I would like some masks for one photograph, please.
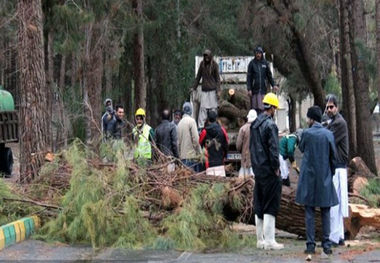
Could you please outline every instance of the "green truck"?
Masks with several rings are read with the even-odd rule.
[[[6,143],[17,142],[19,138],[18,131],[18,116],[15,110],[14,100],[12,96],[9,92],[4,90],[0,84],[0,174],[10,177],[12,173],[13,163],[13,157],[11,148],[6,147]]]

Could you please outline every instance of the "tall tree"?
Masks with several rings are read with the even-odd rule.
[[[43,162],[46,151],[49,128],[49,124],[47,104],[47,89],[44,64],[44,45],[42,17],[42,9],[40,0],[19,0],[17,5],[18,23],[18,62],[20,70],[20,84],[21,90],[20,95],[21,99],[20,112],[20,181],[25,182],[37,175],[39,169]]]
[[[349,23],[349,2],[346,0],[339,0],[340,33],[340,41],[341,79],[341,83],[343,102],[342,107],[344,114],[344,116],[347,122],[349,134],[349,143],[350,157],[352,158],[356,156],[357,150],[357,143],[356,118],[355,97],[353,85],[352,67],[351,54],[350,37],[349,36],[350,32]]]
[[[136,19],[136,30],[133,37],[134,61],[134,86],[135,94],[134,92],[135,100],[135,108],[142,108],[146,109],[146,100],[147,92],[145,82],[144,57],[144,39],[143,16],[143,0],[133,0],[132,5],[133,9]]]
[[[364,5],[362,0],[351,1],[353,2],[351,7],[352,11],[350,29],[352,29],[351,40],[351,46],[353,66],[353,77],[354,89],[356,110],[357,138],[357,144],[358,146],[357,151],[358,155],[362,158],[373,173],[377,174],[376,164],[375,159],[373,141],[371,122],[370,116],[371,114],[369,104],[369,77],[364,60],[361,58],[363,50],[366,46],[366,22],[364,12]]]
[[[376,50],[377,68],[377,85],[378,91],[377,89],[378,95],[378,103],[380,103],[380,0],[376,0],[375,4],[376,6]]]

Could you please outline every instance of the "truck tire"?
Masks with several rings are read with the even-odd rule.
[[[5,147],[2,152],[1,154],[2,164],[0,168],[1,168],[1,172],[3,172],[4,173],[6,177],[10,177],[12,173],[13,165],[13,157],[11,149],[9,147]]]

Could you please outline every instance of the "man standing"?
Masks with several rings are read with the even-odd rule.
[[[241,167],[239,171],[239,177],[254,176],[252,168],[252,166],[249,146],[250,148],[250,127],[252,122],[257,118],[257,114],[255,110],[250,110],[247,116],[247,123],[240,128],[237,139],[236,143],[236,147],[239,152],[241,152]]]
[[[185,102],[183,106],[183,110],[184,114],[183,118],[181,119],[178,125],[178,135],[179,155],[182,162],[187,166],[191,168],[196,172],[200,172],[199,164],[200,146],[198,142],[199,138],[197,127],[195,120],[191,117],[192,113],[192,107],[189,102]]]
[[[200,107],[198,119],[198,128],[203,128],[205,121],[207,117],[207,112],[210,110],[217,111],[218,103],[218,99],[220,88],[220,83],[219,68],[217,63],[213,59],[211,51],[207,49],[203,54],[203,60],[200,64],[194,84],[192,88],[194,90],[196,90],[199,83],[202,78],[202,89],[200,99]]]
[[[117,105],[115,109],[115,116],[107,125],[107,131],[109,132],[112,139],[121,140],[123,136],[122,135],[122,131],[126,126],[124,119],[123,121],[124,115],[124,110],[123,106],[119,105]]]
[[[213,111],[209,111],[207,116],[208,122],[207,126],[203,129],[200,135],[199,140],[200,146],[205,147],[206,167],[206,174],[209,175],[221,176],[225,176],[224,159],[227,153],[228,149],[228,137],[225,129],[216,122],[217,113]]]
[[[136,126],[133,128],[132,133],[133,140],[136,145],[134,156],[135,159],[139,164],[144,165],[151,163],[152,157],[152,149],[151,145],[154,141],[154,131],[145,121],[146,115],[144,109],[140,108],[136,111],[135,116]]]
[[[331,228],[330,239],[335,246],[340,245],[344,245],[344,217],[348,217],[348,196],[347,173],[348,155],[349,151],[348,136],[348,131],[346,122],[339,112],[336,95],[328,95],[326,101],[326,108],[327,114],[331,120],[327,127],[334,135],[337,153],[336,157],[337,161],[335,172],[333,179],[334,186],[337,193],[339,203],[337,206],[333,206],[330,211],[330,220]]]
[[[174,115],[172,123],[176,125],[177,127],[178,125],[178,124],[182,118],[182,111],[180,110],[176,110],[174,113]]]
[[[322,111],[318,106],[314,106],[308,109],[307,116],[308,118],[307,122],[310,128],[303,132],[299,148],[304,154],[301,166],[301,170],[296,195],[296,202],[305,206],[305,214],[306,234],[307,240],[305,254],[314,254],[316,245],[315,240],[315,207],[320,207],[322,219],[322,229],[323,233],[322,244],[323,250],[325,254],[332,254],[331,243],[329,239],[330,233],[330,207],[337,205],[338,203],[336,192],[333,185],[332,178],[335,168],[335,147],[333,134],[321,125]]]
[[[264,109],[263,103],[262,103],[264,95],[267,93],[267,81],[269,81],[275,92],[278,90],[278,86],[274,82],[271,71],[269,67],[269,63],[264,59],[263,54],[264,53],[262,47],[258,46],[254,49],[255,55],[255,59],[251,60],[248,66],[247,77],[247,87],[249,95],[251,99],[251,108],[256,110],[259,115]]]
[[[170,111],[166,109],[162,113],[162,121],[160,125],[156,128],[155,133],[155,143],[162,153],[168,156],[172,156],[179,159],[177,143],[177,129],[176,125],[169,121],[170,117]],[[174,171],[175,167],[174,162],[168,165],[168,171],[170,172]]]
[[[263,102],[264,112],[257,117],[255,121],[251,124],[250,143],[251,159],[253,171],[255,175],[254,203],[257,241],[257,248],[272,249],[276,250],[284,248],[283,244],[280,244],[275,241],[275,218],[278,212],[280,204],[282,185],[279,168],[279,151],[278,128],[273,119],[275,112],[279,105],[278,97],[273,93],[269,93],[264,96]]]
[[[115,114],[112,104],[112,100],[109,98],[108,98],[104,101],[104,105],[106,110],[102,117],[101,124],[101,128],[103,135],[103,139],[106,139],[111,137],[111,135],[109,131],[107,130],[109,126],[107,124],[115,118],[114,114]]]

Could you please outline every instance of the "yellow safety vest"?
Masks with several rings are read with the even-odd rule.
[[[151,143],[149,141],[149,137],[151,128],[148,124],[144,124],[142,129],[142,133],[138,134],[138,128],[136,127],[133,128],[133,135],[135,136],[139,136],[139,138],[137,146],[134,153],[134,158],[136,159],[140,158],[151,159],[152,155],[151,147]]]

